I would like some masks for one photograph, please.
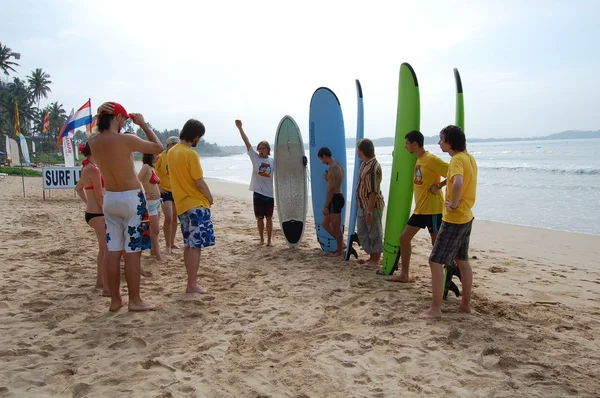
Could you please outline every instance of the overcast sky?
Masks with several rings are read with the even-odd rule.
[[[508,137],[544,135],[570,129],[600,130],[600,23],[600,1],[510,1],[351,1],[310,0],[294,1],[136,1],[132,0],[70,1],[0,0],[0,41],[22,55],[17,76],[24,77],[39,66],[52,76],[52,92],[46,102],[59,101],[69,113],[91,98],[94,109],[106,100],[120,101],[129,112],[141,112],[156,129],[181,128],[188,118],[198,118],[207,126],[206,140],[224,145],[241,144],[233,119],[241,118],[251,141],[273,140],[279,120],[287,114],[295,118],[306,140],[308,133],[309,104],[313,91],[323,85],[333,90],[341,101],[348,138],[356,135],[356,105],[355,78],[362,82],[365,107],[365,136],[373,138],[394,136],[399,66],[403,61],[411,64],[417,73],[421,96],[421,129],[425,135],[435,135],[442,127],[454,121],[455,101],[454,66],[461,72],[465,94],[466,133],[468,137]]]

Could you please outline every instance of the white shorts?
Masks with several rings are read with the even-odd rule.
[[[161,199],[158,199],[154,200],[147,200],[147,203],[149,216],[157,216],[159,213],[162,200]]]
[[[140,252],[151,248],[150,226],[147,205],[143,191],[139,190],[132,190],[121,192],[112,192],[108,191],[105,193],[103,210],[106,226],[106,238],[109,251],[113,252],[125,250],[128,253]]]

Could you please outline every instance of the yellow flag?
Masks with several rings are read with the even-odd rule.
[[[19,117],[18,106],[19,105],[15,104],[15,123],[14,128],[15,126],[15,132],[17,137],[20,137],[20,124]]]

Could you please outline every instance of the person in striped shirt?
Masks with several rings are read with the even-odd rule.
[[[362,160],[359,172],[359,176],[356,193],[358,207],[357,214],[357,232],[361,246],[370,257],[365,261],[363,260],[358,261],[366,268],[379,269],[383,245],[382,213],[384,206],[384,200],[380,187],[382,179],[382,169],[375,156],[375,151],[373,142],[369,139],[364,138],[357,143],[358,155]]]

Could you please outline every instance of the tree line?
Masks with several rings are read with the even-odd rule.
[[[52,91],[51,75],[41,68],[37,68],[23,79],[10,74],[16,74],[19,65],[16,60],[20,59],[20,54],[0,42],[0,73],[6,77],[0,80],[0,134],[5,135],[11,138],[16,138],[15,126],[15,105],[18,105],[21,133],[35,143],[37,152],[55,153],[63,148],[56,149],[58,135],[68,116],[62,104],[58,102],[52,102],[44,108],[40,108],[40,101],[48,98]],[[198,145],[196,149],[201,155],[210,156],[221,156],[230,154],[216,144],[207,143],[203,139]],[[168,136],[179,136],[179,129],[159,131],[150,126],[165,146]],[[73,140],[75,145],[87,141],[87,135],[85,130],[78,130],[74,133]],[[44,118],[48,110],[50,125],[50,130],[42,134]],[[123,130],[133,132],[133,126],[129,120]],[[138,136],[145,138],[144,132],[138,128],[135,132]]]

